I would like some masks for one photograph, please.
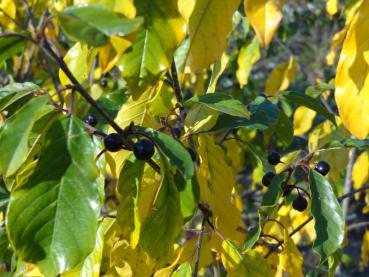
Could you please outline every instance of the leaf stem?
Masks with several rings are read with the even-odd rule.
[[[208,217],[204,214],[203,216],[200,233],[199,236],[196,246],[196,259],[193,274],[193,275],[191,276],[196,277],[198,276],[199,264],[201,252],[201,246],[203,238],[204,233],[205,225],[207,218]]]

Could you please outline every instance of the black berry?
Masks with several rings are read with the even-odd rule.
[[[190,155],[193,162],[195,162],[197,160],[197,156],[195,152],[192,148],[188,147],[187,149]]]
[[[320,173],[320,174],[324,176],[327,175],[330,169],[330,167],[328,163],[324,161],[320,161],[316,164],[315,169],[316,171]]]
[[[100,86],[103,88],[107,87],[107,80],[105,79],[101,79],[100,82]]]
[[[275,173],[271,172],[269,172],[265,174],[262,179],[262,183],[264,186],[269,187],[270,183],[271,184],[273,177],[274,179]]]
[[[278,165],[276,164],[280,163],[281,156],[280,155],[278,152],[271,152],[268,156],[268,162],[272,165]]]
[[[105,150],[112,152],[116,152],[122,149],[123,143],[122,139],[120,135],[116,133],[114,133],[107,135],[104,139]]]
[[[154,155],[155,149],[155,148],[152,142],[146,139],[141,139],[134,144],[133,150],[135,157],[139,160],[148,160]]]
[[[98,121],[97,116],[91,113],[87,115],[84,120],[85,123],[91,125],[89,126],[93,126],[93,127],[97,125]]]
[[[293,208],[298,211],[302,212],[306,209],[308,205],[308,201],[302,196],[298,195],[294,200],[292,204]]]

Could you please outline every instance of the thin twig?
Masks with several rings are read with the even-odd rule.
[[[202,220],[201,229],[196,246],[196,259],[193,274],[193,275],[191,276],[196,277],[198,276],[199,264],[201,252],[201,248],[204,232],[205,225],[207,217],[208,216],[204,215]]]

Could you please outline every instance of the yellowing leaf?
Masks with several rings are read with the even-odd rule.
[[[252,65],[259,60],[261,56],[260,51],[259,45],[259,41],[257,37],[253,37],[255,38],[250,42],[241,48],[239,55],[237,59],[238,69],[236,73],[236,76],[239,82],[241,88],[245,86],[248,82],[248,78],[251,71]]]
[[[334,15],[338,12],[338,0],[328,0],[328,2],[326,4],[326,9],[329,15],[333,16]]]
[[[363,240],[361,248],[361,262],[360,262],[362,266],[366,266],[368,264],[369,260],[369,231],[367,230],[366,230],[363,237]]]
[[[64,61],[67,65],[71,72],[80,83],[86,80],[88,75],[88,65],[87,67],[88,61],[87,62],[88,54],[88,49],[87,45],[78,42],[71,48],[70,48],[64,58]],[[61,69],[59,71],[59,76],[62,86],[65,86],[71,83],[69,79]]]
[[[119,240],[114,246],[111,253],[111,266],[114,267],[119,276],[150,276],[154,272],[155,262],[149,258],[147,254],[138,247],[134,249],[131,248],[128,242],[124,240]]]
[[[326,57],[326,61],[328,65],[333,65],[335,60],[336,54],[343,42],[347,33],[347,27],[346,25],[343,29],[334,34],[333,38],[332,39],[332,43],[331,48],[329,52]]]
[[[187,133],[192,134],[201,132],[205,132],[209,130],[215,125],[218,118],[219,112],[218,112],[214,110],[210,109],[203,105],[198,105],[193,107],[189,110],[189,111],[185,119],[185,129]]]
[[[303,257],[302,256],[291,237],[288,234],[288,232],[285,228],[284,233],[284,241],[282,254],[281,252],[279,256],[280,261],[279,265],[283,272],[287,272],[291,277],[302,277],[304,276],[302,270]],[[281,276],[285,276],[283,273]]]
[[[196,0],[198,1],[188,0],[186,1],[182,1],[182,14],[189,16],[188,21],[188,29],[190,40],[190,44],[187,59],[187,64],[191,69],[193,71],[199,71],[207,67],[221,57],[222,54],[226,46],[226,38],[232,28],[232,16],[238,7],[240,0]]]
[[[273,36],[279,25],[283,17],[282,12],[284,1],[272,0],[244,0],[244,7],[246,15],[249,20],[251,25],[255,31],[259,39],[261,44],[264,48],[268,47],[272,40]]]
[[[368,180],[369,178],[369,155],[366,151],[361,154],[358,157],[353,165],[352,174],[353,185],[355,189],[361,188]],[[358,199],[360,196],[360,194],[354,194],[355,198]]]
[[[295,57],[291,55],[288,62],[277,65],[272,71],[266,82],[265,93],[268,96],[274,96],[280,92],[286,90],[289,86],[291,81],[293,80],[295,76],[297,63]]]
[[[110,43],[107,44],[99,49],[99,65],[100,65],[102,69],[102,73],[105,73],[110,71],[117,63],[122,54],[124,53],[127,48],[131,46],[131,42],[123,38],[116,36],[114,36],[110,38]]]
[[[203,203],[208,205],[213,214],[213,220],[214,224],[220,231],[223,236],[231,239],[240,240],[244,239],[244,235],[237,228],[244,226],[241,220],[240,213],[231,197],[233,188],[235,184],[235,177],[230,167],[226,164],[224,152],[220,146],[216,145],[214,137],[206,134],[199,134],[197,142],[197,151],[200,161],[200,165],[197,171],[197,175],[200,188],[200,201]]]
[[[164,117],[168,115],[174,108],[174,93],[172,87],[171,87],[165,83],[162,83],[156,94],[148,103],[148,111],[150,115],[160,117]]]
[[[15,25],[16,24],[12,21],[15,19],[16,15],[16,2],[12,0],[1,0],[0,3],[0,26],[4,26],[9,29],[14,29]]]
[[[273,275],[266,261],[260,254],[253,250],[247,251],[246,253],[242,253],[239,245],[235,242],[229,240],[225,240],[222,244],[222,252],[221,254],[222,262],[227,271],[229,277],[247,276],[260,277],[264,277],[273,276]]]
[[[296,109],[293,120],[294,135],[297,136],[301,135],[308,131],[312,126],[313,121],[316,115],[316,112],[310,109],[303,106],[301,106]]]
[[[369,40],[367,39],[369,35],[369,28],[367,28],[367,20],[369,16],[369,1],[364,1],[362,5],[353,19],[349,27],[348,31],[339,60],[335,82],[335,99],[338,107],[339,113],[343,123],[350,133],[360,139],[366,138],[369,133],[369,75],[365,74],[369,69],[368,60],[369,62]]]
[[[221,57],[213,66],[213,70],[210,82],[208,86],[207,93],[211,93],[216,91],[216,87],[218,80],[226,68],[228,64],[229,60],[229,57],[225,52]]]

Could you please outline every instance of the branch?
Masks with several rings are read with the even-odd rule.
[[[199,264],[201,251],[201,246],[203,238],[205,225],[207,217],[205,216],[207,215],[203,215],[203,216],[200,233],[199,236],[196,246],[196,258],[195,265],[192,277],[197,277],[198,275]]]
[[[345,199],[352,196],[357,193],[363,192],[364,191],[369,190],[369,185],[368,185],[352,191],[341,196],[337,198],[340,202]],[[311,216],[307,219],[289,234],[290,238],[291,237],[299,231],[306,225],[311,221],[313,220],[313,216]],[[281,240],[281,242],[277,244],[278,245],[274,248],[271,248],[268,253],[264,256],[264,258],[268,258],[275,250],[277,248],[283,244],[285,240]]]

